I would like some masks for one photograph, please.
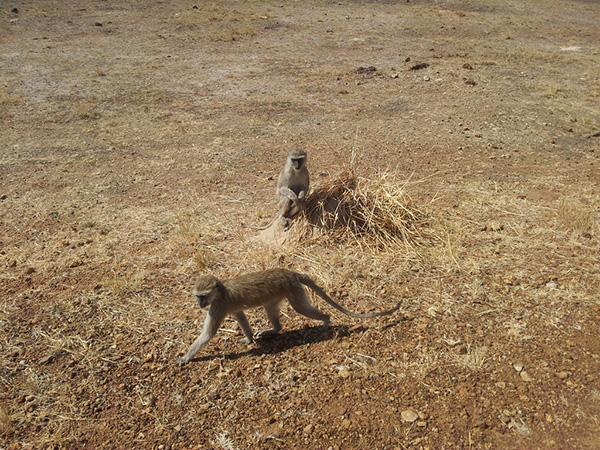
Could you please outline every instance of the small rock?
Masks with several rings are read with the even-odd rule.
[[[548,423],[552,423],[554,421],[553,416],[549,414],[545,414],[545,418]]]
[[[427,422],[425,421],[417,421],[416,424],[418,427],[422,427],[422,428],[427,426]]]
[[[524,381],[529,382],[533,381],[533,380],[524,369],[520,372],[520,376],[523,380]]]
[[[523,367],[524,367],[522,363],[516,363],[512,365],[516,371],[520,373],[523,369]]]
[[[411,71],[424,69],[430,66],[429,65],[428,63],[419,63],[412,66],[411,66],[409,70],[413,70]]]
[[[398,73],[394,73],[389,76],[394,79],[395,79],[399,77],[399,74]]]
[[[465,69],[469,70],[473,70],[473,68],[470,64],[466,63],[461,66]]]
[[[351,424],[350,420],[346,418],[342,422],[342,427],[347,429],[350,428]]]
[[[428,76],[424,76],[423,79],[425,81],[430,81],[430,77]]]
[[[338,375],[342,377],[343,378],[348,378],[350,375],[350,373],[348,369],[344,367],[342,367],[338,369]]]
[[[35,269],[31,267],[29,267],[25,270],[25,274],[29,275],[34,273],[35,271]]]
[[[559,379],[567,379],[569,376],[569,372],[565,371],[559,371],[561,372],[557,372],[556,375]]]
[[[414,422],[419,418],[418,414],[415,411],[408,409],[401,412],[401,416],[404,421],[409,423],[413,423]]]
[[[373,66],[363,67],[362,66],[360,67],[354,71],[354,73],[359,74],[372,74],[376,72],[377,71],[376,67]]]
[[[100,22],[95,22],[95,23],[94,25],[98,27],[102,27],[104,25]]]
[[[309,424],[303,429],[303,433],[306,434],[310,434],[312,431],[314,427],[313,428],[313,424]]]

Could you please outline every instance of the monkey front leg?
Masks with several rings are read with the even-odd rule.
[[[224,317],[212,315],[210,309],[204,323],[203,329],[201,333],[191,346],[186,354],[182,357],[177,358],[176,362],[180,364],[185,364],[189,362],[192,357],[214,337]]]
[[[290,200],[294,203],[297,204],[299,200],[299,199],[295,192],[289,188],[285,186],[283,186],[279,188],[279,193],[282,198],[281,199],[281,203],[284,204],[286,200],[284,199],[286,198]]]
[[[288,228],[290,224],[290,219],[294,218],[300,211],[307,192],[306,190],[301,190],[297,196],[294,191],[286,187],[282,187],[280,190],[281,197],[280,206],[281,215],[287,220],[286,224]]]

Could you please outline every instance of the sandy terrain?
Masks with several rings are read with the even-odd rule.
[[[600,242],[600,34],[598,1],[485,0],[447,1],[152,1],[144,2],[39,0],[0,2],[0,448],[395,449],[600,448]],[[373,236],[316,235],[298,240],[301,217],[283,245],[264,243],[250,226],[265,223],[273,216],[275,181],[288,149],[306,148],[314,189],[332,181],[351,166],[365,183],[382,183],[419,214],[413,241],[377,242]],[[281,335],[246,346],[234,321],[227,320],[215,339],[186,367],[174,364],[199,333],[205,315],[189,295],[195,275],[208,272],[224,278],[269,267],[285,267],[310,274],[342,305],[359,312],[386,309],[401,301],[401,310],[388,317],[360,321],[341,315],[316,298],[315,305],[332,314],[332,327],[328,330],[284,307]],[[255,331],[268,326],[263,310],[247,314]]]

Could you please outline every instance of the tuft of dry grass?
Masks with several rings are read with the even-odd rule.
[[[565,198],[560,201],[557,211],[559,221],[564,228],[571,230],[580,235],[587,233],[594,233],[597,229],[599,220],[598,215],[594,210],[581,204],[571,199]]]
[[[5,407],[0,405],[0,435],[4,436],[8,436],[12,429],[12,419],[10,414]]]
[[[459,358],[459,363],[464,367],[473,370],[481,369],[487,360],[488,348],[484,346],[474,346],[468,343],[466,349],[466,353]]]
[[[379,180],[358,176],[354,171],[350,170],[341,173],[336,177],[312,191],[306,199],[304,211],[304,235],[310,234],[316,229],[327,235],[345,239],[349,238],[362,239],[376,248],[387,248],[401,244],[411,247],[415,245],[422,236],[419,226],[425,219],[425,214],[415,207],[404,190],[409,180],[399,183],[387,172],[381,174]]]

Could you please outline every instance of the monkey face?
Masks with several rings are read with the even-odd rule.
[[[300,170],[302,167],[304,163],[304,157],[300,158],[292,158],[291,161],[293,166],[295,170]]]
[[[196,282],[195,286],[193,290],[193,295],[196,300],[201,308],[205,308],[209,306],[212,302],[216,292],[215,289],[221,284],[216,278],[209,276],[201,276]]]
[[[200,293],[194,292],[194,295],[201,309],[202,308],[206,308],[210,303],[210,292],[204,292]]]
[[[303,166],[305,164],[307,155],[306,151],[298,149],[293,150],[289,151],[287,157],[292,166],[296,170],[300,170]]]

